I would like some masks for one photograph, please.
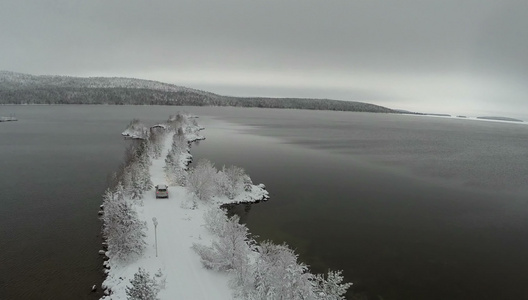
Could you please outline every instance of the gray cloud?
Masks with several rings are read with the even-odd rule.
[[[456,0],[433,1],[405,0],[393,1],[247,0],[141,1],[137,0],[91,1],[54,0],[40,1],[19,1],[7,0],[0,3],[0,69],[40,74],[132,76],[171,82],[233,95],[294,96],[365,100],[394,107],[443,110],[447,111],[488,109],[506,113],[523,111],[528,91],[524,84],[528,78],[528,16],[528,1]]]

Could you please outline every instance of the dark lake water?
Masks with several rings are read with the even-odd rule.
[[[265,183],[271,195],[271,202],[238,207],[237,212],[260,239],[271,239],[279,243],[285,241],[300,253],[301,259],[319,273],[328,269],[343,269],[346,278],[354,283],[353,292],[372,299],[528,299],[528,286],[524,281],[528,266],[528,126],[522,125],[427,117],[330,112],[251,110],[243,111],[225,109],[212,115],[244,126],[202,122],[207,128],[207,141],[192,150],[195,158],[204,157],[212,159],[218,166],[234,164],[244,167],[256,182]]]
[[[269,202],[236,208],[242,219],[259,239],[271,239],[278,243],[286,241],[315,272],[324,272],[327,268],[343,269],[347,280],[354,282],[353,293],[374,299],[527,299],[528,289],[525,280],[528,269],[528,125],[426,117],[353,113],[257,109],[104,106],[0,106],[0,114],[16,113],[20,121],[0,124],[0,299],[97,299],[89,291],[92,284],[101,283],[101,259],[98,255],[100,224],[96,215],[108,177],[121,162],[126,143],[118,135],[132,118],[138,117],[148,123],[166,119],[170,113],[185,110],[199,115],[207,139],[191,149],[195,158],[207,157],[218,166],[234,164],[243,167],[256,183],[265,183],[272,198]]]

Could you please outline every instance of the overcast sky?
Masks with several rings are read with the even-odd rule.
[[[308,97],[364,101],[395,108],[432,112],[475,115],[490,114],[518,117],[528,120],[528,1],[480,0],[384,0],[343,1],[321,0],[142,0],[1,0],[0,5],[0,69],[26,73],[83,76],[123,76],[157,80],[206,90],[226,95],[249,96]]]

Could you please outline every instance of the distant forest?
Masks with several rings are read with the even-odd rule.
[[[62,76],[38,76],[4,71],[0,71],[0,104],[102,104],[125,105],[166,105],[189,106],[224,106],[321,110],[349,111],[391,113],[396,113],[396,111],[381,106],[360,102],[324,99],[282,98],[247,97],[236,97],[224,96],[189,88],[147,80],[124,78],[108,78],[100,77],[86,78]]]

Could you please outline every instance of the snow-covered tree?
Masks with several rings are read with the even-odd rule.
[[[133,119],[122,133],[123,136],[132,138],[137,139],[141,139],[143,140],[148,139],[149,135],[149,129],[138,119]]]
[[[181,167],[180,162],[180,155],[170,151],[167,155],[165,162],[164,170],[167,179],[170,184],[175,185],[185,186],[186,182],[186,173],[185,169]]]
[[[142,199],[144,192],[151,189],[153,185],[151,181],[149,172],[148,167],[136,162],[125,168],[125,172],[123,176],[124,183],[125,189],[128,195],[133,199]]]
[[[233,190],[231,188],[231,184],[227,175],[222,171],[218,171],[216,175],[215,176],[215,186],[216,184],[218,194],[227,196],[229,199],[233,199],[235,197],[229,197],[234,194]]]
[[[132,199],[141,199],[143,195],[144,190],[143,189],[142,178],[143,180],[143,173],[141,168],[139,164],[135,163],[130,166],[131,184],[129,191]]]
[[[135,155],[136,157],[136,161],[142,165],[143,166],[147,167],[151,165],[151,162],[149,152],[149,148],[148,141],[141,141],[138,146],[137,146]]]
[[[225,223],[228,221],[227,214],[226,210],[216,207],[212,207],[204,213],[205,228],[216,236],[223,236],[224,232]]]
[[[201,200],[206,201],[210,200],[215,194],[217,190],[216,181],[216,177],[217,171],[213,164],[209,160],[203,159],[198,161],[197,165],[188,172],[187,177],[187,183],[186,185],[191,193],[193,193],[197,198]]]
[[[184,115],[179,112],[178,113],[171,115],[170,115],[168,120],[167,123],[173,131],[174,130],[178,130],[178,128],[181,128],[182,124],[184,121]]]
[[[246,175],[243,175],[242,179],[244,187],[244,191],[249,192],[251,192],[253,184],[253,183],[249,175],[245,174]]]
[[[136,211],[132,208],[132,204],[125,200],[125,192],[123,186],[119,183],[113,191],[107,190],[103,198],[104,212],[102,217],[103,223],[103,233],[108,244],[108,250],[119,260],[124,261],[135,258],[143,253],[146,245],[144,240],[145,236],[146,224],[139,219]]]
[[[156,277],[151,277],[149,273],[142,268],[139,268],[138,272],[134,274],[134,279],[130,280],[131,286],[126,286],[126,291],[127,299],[132,300],[160,300],[157,296],[160,290]]]
[[[165,160],[164,170],[166,174],[168,181],[172,184],[178,185],[185,186],[186,182],[186,167],[182,161],[182,156],[188,153],[188,142],[185,137],[174,133],[173,138],[173,142]]]
[[[246,290],[240,287],[245,287],[249,285],[248,282],[252,282],[250,263],[250,256],[252,252],[252,241],[247,227],[243,224],[239,224],[239,217],[235,215],[230,218],[226,218],[224,210],[216,209],[216,212],[212,210],[207,213],[206,218],[208,223],[206,226],[211,229],[217,234],[218,238],[209,246],[194,244],[193,248],[199,255],[203,264],[206,268],[221,271],[226,271],[234,274],[232,285],[241,290]]]
[[[353,283],[344,283],[343,280],[342,271],[333,271],[329,270],[327,274],[326,278],[321,274],[316,275],[315,280],[315,288],[317,299],[324,300],[342,300],[346,299],[344,295]]]
[[[157,159],[161,156],[165,134],[164,129],[160,128],[156,128],[153,132],[149,137],[148,143],[149,147],[149,153],[153,158]]]
[[[174,134],[173,137],[173,142],[171,146],[171,151],[173,151],[177,153],[184,153],[188,152],[188,149],[189,143],[185,136],[184,135]]]
[[[134,199],[141,199],[144,192],[151,189],[153,185],[150,178],[149,168],[151,163],[148,152],[148,141],[142,141],[136,144],[132,149],[127,150],[127,164],[123,171],[122,178],[122,182],[127,195]]]
[[[218,188],[220,193],[226,196],[230,199],[233,199],[240,194],[239,193],[243,191],[244,185],[245,176],[247,176],[242,168],[234,166],[226,167],[224,166],[221,171],[218,172],[216,179]]]
[[[137,166],[139,170],[140,176],[139,178],[140,184],[141,189],[144,191],[150,190],[153,186],[152,182],[151,181],[149,169],[151,164],[151,161],[148,152],[148,148],[147,143],[144,143],[144,145],[143,152],[139,153],[138,156]]]
[[[308,266],[297,262],[297,255],[286,245],[277,245],[270,242],[264,242],[256,248],[260,254],[256,262],[254,274],[255,280],[255,288],[252,292],[251,299],[268,300],[280,300],[284,299],[297,300],[314,299],[315,295],[312,281],[315,276],[308,272]]]
[[[130,165],[124,167],[121,177],[122,177],[122,181],[120,182],[122,185],[126,195],[130,195],[132,191],[133,181],[132,170]]]
[[[235,215],[229,218],[225,218],[222,220],[218,219],[217,231],[219,234],[218,239],[213,242],[211,247],[195,248],[202,258],[202,261],[205,267],[210,269],[227,271],[230,270],[238,270],[242,269],[242,265],[247,263],[248,256],[250,249],[247,242],[250,240],[250,235],[246,226],[239,223],[239,217]],[[208,251],[212,252],[202,256],[203,253]]]

